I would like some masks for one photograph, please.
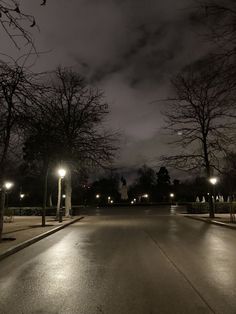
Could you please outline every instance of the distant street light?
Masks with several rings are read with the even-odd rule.
[[[175,196],[175,194],[174,193],[170,193],[171,205],[173,205],[173,200]]]
[[[100,194],[96,194],[96,198],[99,199],[100,198]]]
[[[112,200],[109,202],[112,204],[115,202]]]
[[[59,177],[58,180],[58,195],[57,208],[57,212],[56,216],[59,222],[62,222],[62,213],[60,212],[61,202],[61,184],[62,180],[65,176],[66,174],[66,170],[63,168],[59,168],[57,172]]]
[[[4,186],[6,190],[9,190],[13,187],[13,183],[11,182],[5,182]]]
[[[218,182],[218,178],[216,177],[211,177],[209,180],[209,181],[214,187]]]
[[[148,194],[144,194],[143,196],[144,198],[148,198],[150,196]]]
[[[21,217],[22,210],[21,205],[22,207],[22,203],[21,203],[23,199],[25,196],[25,194],[21,193],[20,194],[20,215]]]
[[[12,188],[14,184],[11,182],[8,181],[4,183],[4,186],[6,191],[5,196],[6,194],[5,207],[7,211],[8,208],[9,198],[8,194],[9,196],[9,192],[8,191]]]

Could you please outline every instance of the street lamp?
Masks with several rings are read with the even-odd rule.
[[[173,205],[173,200],[175,196],[175,194],[174,193],[170,193],[171,205]]]
[[[209,181],[214,187],[218,182],[218,178],[216,177],[211,177],[209,180]]]
[[[20,215],[21,217],[22,207],[21,209],[22,205],[22,201],[25,196],[25,194],[21,193],[20,193]]]
[[[4,186],[6,190],[9,190],[13,187],[13,183],[11,182],[5,182]]]
[[[60,213],[61,201],[61,184],[62,180],[65,176],[66,174],[66,170],[63,168],[59,168],[57,172],[58,174],[58,195],[57,208],[57,212],[56,216],[59,222],[62,222],[62,213]]]
[[[9,193],[8,191],[12,188],[14,184],[11,182],[8,181],[4,183],[4,187],[6,192],[5,193],[6,197],[5,204],[6,211],[8,208],[8,203],[9,201],[8,202],[9,195],[8,197]],[[11,217],[12,219],[12,214],[10,215]]]
[[[208,179],[210,180],[209,181],[213,187],[213,210],[215,214],[215,186],[218,182],[218,178],[216,177],[212,177]]]
[[[218,178],[216,177],[212,177],[210,178],[209,179],[210,184],[211,183],[213,187],[214,201],[215,203],[215,186],[218,182]]]
[[[99,199],[100,198],[100,194],[96,194],[96,198]]]

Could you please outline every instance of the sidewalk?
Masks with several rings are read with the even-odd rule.
[[[22,249],[59,230],[83,218],[82,216],[78,216],[71,218],[64,218],[62,223],[55,221],[54,217],[46,217],[46,227],[41,227],[41,216],[15,216],[13,222],[4,223],[3,230],[2,240],[0,243],[0,260],[7,256],[12,254]]]
[[[217,213],[215,214],[215,218],[209,218],[209,214],[181,214],[184,216],[188,218],[189,218],[206,222],[206,223],[210,223],[221,226],[236,230],[236,223],[231,223],[230,220],[230,215],[229,213],[225,214],[221,214]]]

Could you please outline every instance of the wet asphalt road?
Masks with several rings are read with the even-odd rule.
[[[160,313],[177,314],[212,313],[227,314],[236,313],[236,231],[171,214],[168,208],[159,209],[141,208],[127,210],[118,208],[112,212],[113,209],[89,211],[85,219],[15,254],[0,262],[0,314],[47,313],[112,314],[153,314]]]

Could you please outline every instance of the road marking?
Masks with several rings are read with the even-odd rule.
[[[181,269],[178,266],[168,255],[155,238],[151,237],[153,236],[145,230],[142,231],[155,243],[155,244],[159,249],[163,255],[169,262],[180,274],[185,280],[192,288],[195,292],[205,304],[209,309],[212,313],[217,314],[210,305],[200,292],[194,285]]]

